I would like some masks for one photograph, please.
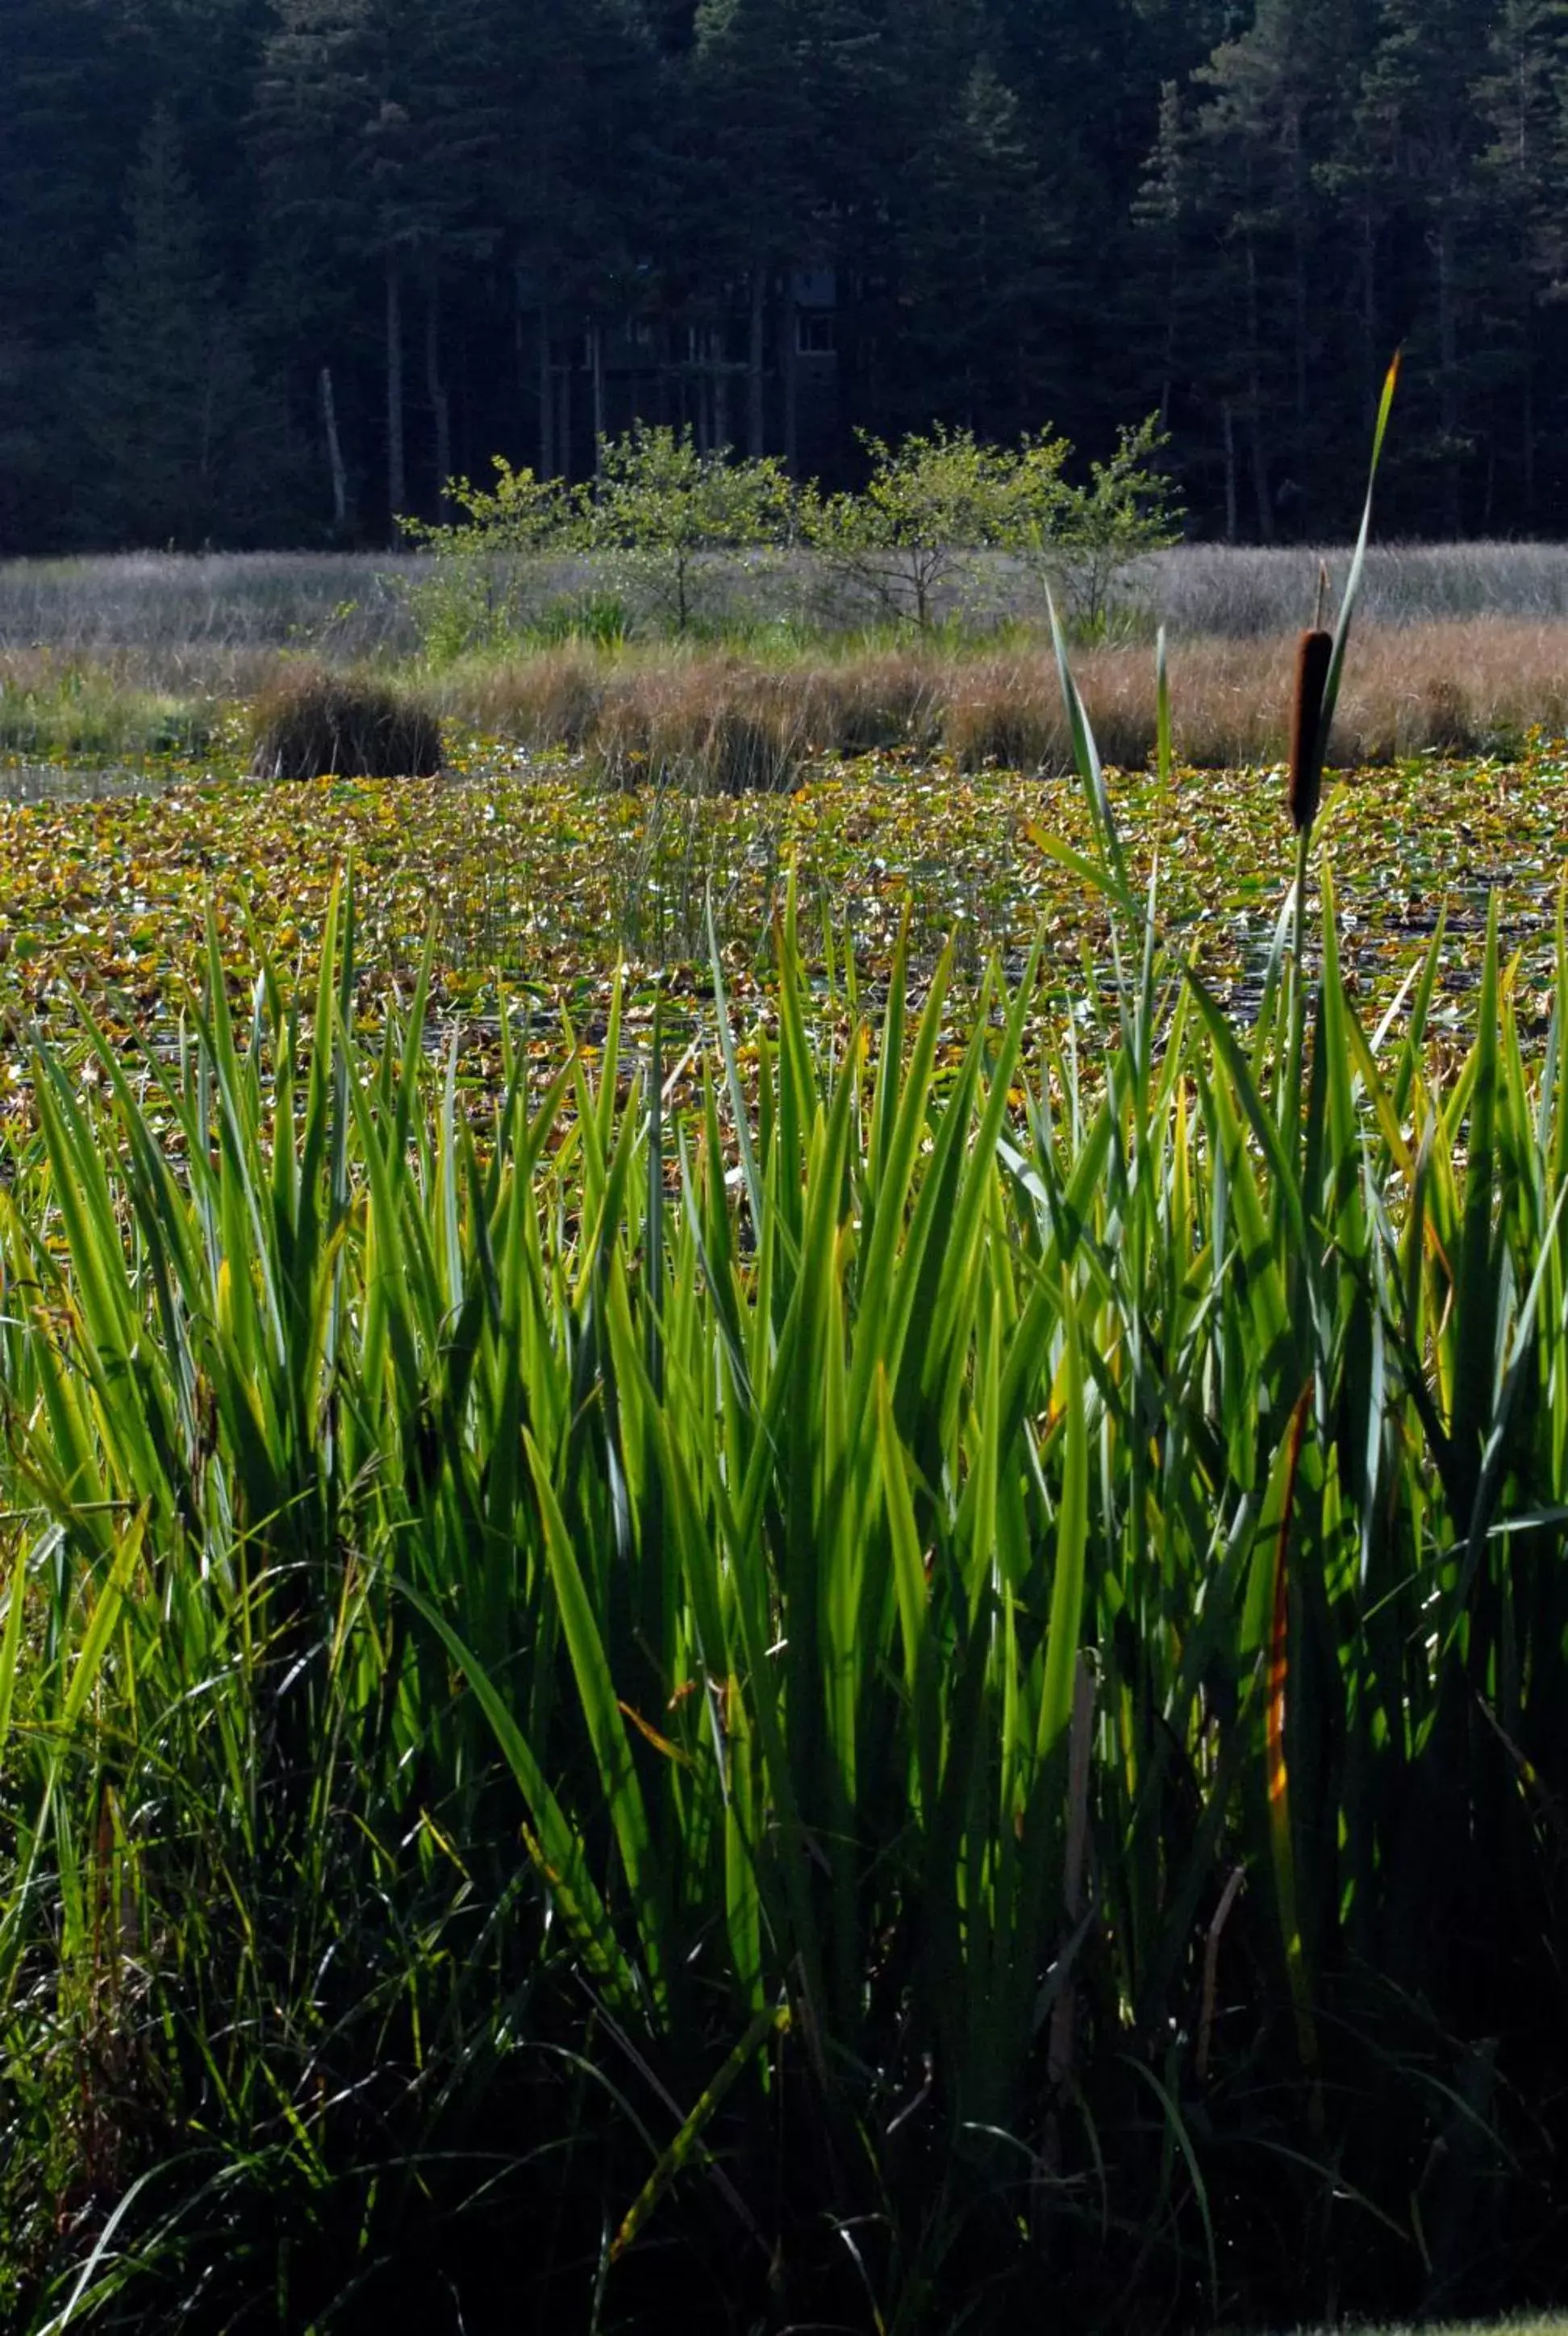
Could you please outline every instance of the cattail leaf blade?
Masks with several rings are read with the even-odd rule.
[[[1358,538],[1334,631],[1333,646],[1322,696],[1320,725],[1325,747],[1335,713],[1349,624],[1361,583],[1370,529],[1375,486],[1388,423],[1401,366],[1402,350],[1396,350],[1385,380],[1376,422],[1366,497]]]

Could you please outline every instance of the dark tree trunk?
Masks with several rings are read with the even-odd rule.
[[[1442,468],[1444,526],[1450,540],[1459,538],[1461,520],[1459,363],[1454,282],[1455,266],[1455,223],[1446,204],[1438,218],[1434,244],[1437,275],[1439,370],[1439,424],[1444,442]]]
[[[1263,436],[1261,373],[1256,251],[1250,238],[1246,249],[1249,373],[1249,433],[1259,541],[1269,544],[1273,537],[1272,511]]]
[[[1527,287],[1525,294],[1523,326],[1521,398],[1521,487],[1525,528],[1533,529],[1535,522],[1536,469],[1535,437],[1534,297]]]
[[[557,467],[563,477],[570,479],[572,472],[573,443],[572,370],[570,359],[559,368],[559,410],[557,430]]]
[[[765,384],[764,364],[766,284],[766,270],[759,264],[753,264],[749,283],[749,315],[747,360],[747,454],[753,459],[761,458],[765,452]]]
[[[784,390],[784,433],[785,466],[792,477],[799,475],[799,410],[797,351],[797,316],[793,274],[786,271],[781,298],[780,358]]]
[[[560,472],[554,423],[554,385],[551,364],[550,316],[548,306],[541,298],[538,309],[538,404],[540,451],[539,474],[542,480],[553,478]]]
[[[451,520],[452,509],[448,488],[453,474],[450,401],[440,366],[440,314],[438,280],[433,270],[426,303],[424,352],[426,391],[432,409],[436,495],[439,517],[443,523]]]
[[[386,467],[390,529],[394,526],[406,505],[404,420],[404,352],[401,275],[396,253],[388,251],[385,265]]]
[[[319,399],[332,488],[334,530],[340,535],[346,531],[347,520],[346,476],[338,432],[331,370],[329,366],[322,365],[318,379]]]
[[[712,446],[716,450],[727,447],[731,442],[729,414],[730,376],[722,328],[715,328],[710,342],[713,390]]]
[[[1226,542],[1233,545],[1238,538],[1237,475],[1233,412],[1231,399],[1222,402],[1222,424],[1226,530]]]
[[[1369,435],[1378,408],[1379,394],[1379,369],[1378,339],[1376,242],[1376,226],[1369,204],[1361,213],[1361,328],[1364,398],[1364,429]]]

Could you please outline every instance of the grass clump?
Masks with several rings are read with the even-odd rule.
[[[215,735],[222,710],[211,700],[150,687],[124,677],[110,665],[80,658],[61,659],[47,650],[0,654],[0,754],[44,761],[65,759],[101,760],[196,754],[203,751]]]
[[[290,665],[282,668],[271,687],[261,693],[251,708],[254,774],[271,779],[305,780],[326,774],[365,777],[433,776],[442,767],[443,745],[440,720],[426,700],[405,686],[364,674],[339,674],[318,665]]]
[[[1003,647],[932,640],[917,646],[872,643],[758,657],[740,650],[675,645],[604,654],[581,642],[524,657],[455,666],[440,678],[440,701],[452,719],[531,744],[582,752],[618,786],[641,768],[706,793],[786,784],[809,763],[879,753],[946,754],[965,772],[992,766],[1059,776],[1072,772],[1073,747],[1048,643],[1022,640]],[[1340,697],[1326,756],[1338,768],[1393,763],[1417,754],[1517,754],[1533,731],[1556,735],[1568,727],[1568,628],[1500,620],[1368,632]],[[1290,746],[1290,656],[1283,638],[1177,640],[1170,647],[1174,753],[1184,766],[1221,770],[1284,763]],[[1103,644],[1077,660],[1079,688],[1107,762],[1133,769],[1150,762],[1158,740],[1155,691],[1146,649]]]

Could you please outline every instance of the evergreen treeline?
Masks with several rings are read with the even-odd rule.
[[[856,474],[856,427],[888,435],[939,420],[1001,439],[1051,423],[1091,453],[1106,452],[1116,425],[1157,407],[1195,528],[1252,540],[1318,535],[1345,526],[1387,355],[1401,340],[1410,357],[1385,509],[1392,527],[1428,535],[1555,530],[1568,455],[1568,5],[1557,0],[7,0],[0,12],[0,548],[384,539],[394,511],[440,516],[439,482],[502,452],[547,475],[590,471],[596,437],[641,416],[841,482]]]

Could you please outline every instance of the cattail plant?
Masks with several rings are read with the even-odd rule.
[[[1310,828],[1320,804],[1325,738],[1322,717],[1325,689],[1332,654],[1332,636],[1319,624],[1303,631],[1299,638],[1290,741],[1289,803],[1293,827],[1298,835]]]

